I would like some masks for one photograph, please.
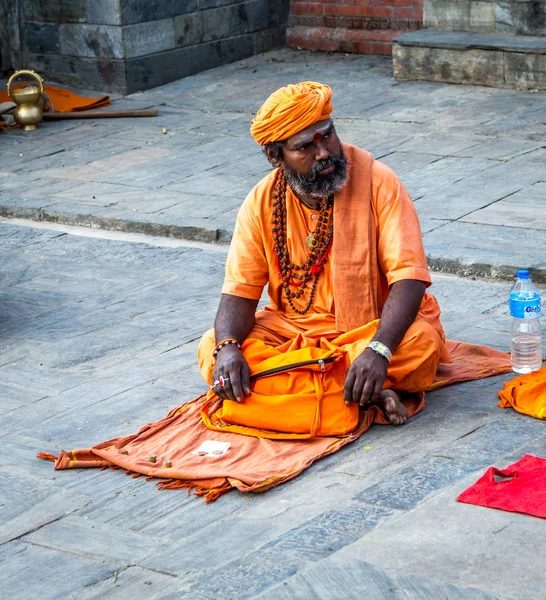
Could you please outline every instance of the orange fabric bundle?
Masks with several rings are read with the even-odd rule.
[[[546,419],[546,366],[543,366],[540,370],[516,377],[510,381],[504,383],[504,389],[499,391],[498,395],[500,399],[498,405],[503,408],[513,407],[518,412],[532,416],[539,419]]]
[[[44,94],[47,98],[46,107],[47,112],[73,112],[99,108],[111,104],[109,95],[105,95],[98,98],[91,98],[78,95],[66,89],[53,86],[44,86]],[[0,103],[8,102],[12,102],[12,100],[6,91],[0,91]],[[27,81],[12,86],[12,89],[17,89],[29,85]],[[0,120],[0,129],[7,129],[13,127],[5,127]],[[19,125],[14,126],[19,128]]]
[[[201,418],[201,410],[206,399],[202,396],[193,401],[175,408],[163,420],[143,426],[137,434],[113,439],[89,448],[60,453],[59,457],[39,452],[38,457],[55,461],[55,469],[94,467],[122,469],[134,477],[142,475],[159,479],[158,487],[162,489],[194,488],[196,495],[203,495],[208,503],[234,488],[244,492],[262,492],[293,478],[317,460],[358,439],[373,423],[388,424],[388,420],[376,405],[360,412],[358,426],[351,434],[343,437],[318,437],[306,440],[274,440],[206,429]],[[434,389],[462,380],[479,379],[511,370],[508,354],[485,347],[448,341],[448,348],[453,358],[453,363],[442,365],[440,377],[429,388]],[[193,453],[206,440],[229,442],[230,450],[220,458],[203,457]],[[424,401],[422,393],[420,400],[404,400],[410,418],[424,407]],[[155,462],[151,462],[151,454],[155,455]]]
[[[286,352],[255,339],[245,342],[245,355],[251,370],[251,394],[245,397],[243,403],[225,400],[219,409],[211,411],[211,407],[218,404],[216,396],[211,392],[202,410],[202,418],[208,429],[275,439],[301,439],[345,435],[355,430],[359,419],[359,410],[356,404],[345,405],[343,398],[345,375],[350,364],[347,352],[334,346],[329,348],[307,347]]]
[[[285,140],[298,132],[315,123],[329,118],[333,108],[331,102],[332,93],[331,88],[327,85],[315,82],[307,81],[281,88],[271,94],[259,110],[256,116],[251,122],[251,134],[257,143],[262,146],[272,142]]]

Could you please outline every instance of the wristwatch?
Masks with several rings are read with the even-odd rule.
[[[368,344],[367,348],[371,349],[378,354],[386,359],[390,363],[392,359],[392,353],[388,347],[384,344],[378,341],[373,341]]]

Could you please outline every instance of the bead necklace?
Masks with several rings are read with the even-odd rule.
[[[281,167],[278,174],[273,199],[272,229],[275,248],[277,269],[281,278],[283,290],[290,306],[294,312],[302,315],[308,312],[312,304],[315,294],[319,275],[325,262],[332,243],[333,233],[333,212],[330,208],[328,198],[321,199],[318,221],[315,231],[307,237],[306,244],[310,250],[305,263],[298,265],[290,261],[287,244],[286,191],[287,182]],[[302,297],[309,281],[312,280],[309,298],[306,307],[302,310],[295,307],[293,299]],[[297,288],[294,292],[291,287]]]

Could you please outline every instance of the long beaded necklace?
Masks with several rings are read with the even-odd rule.
[[[305,263],[298,265],[291,262],[288,251],[287,242],[286,191],[287,182],[281,167],[278,174],[273,195],[272,229],[275,248],[277,268],[282,281],[282,287],[288,302],[293,311],[302,315],[307,313],[311,306],[315,295],[318,279],[332,244],[333,232],[333,212],[330,208],[328,197],[321,200],[317,225],[315,231],[307,237],[306,244],[310,250]],[[303,310],[296,308],[293,299],[302,297],[309,281],[312,281],[308,302]]]

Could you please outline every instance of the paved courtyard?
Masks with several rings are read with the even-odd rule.
[[[546,455],[546,433],[542,422],[496,407],[496,395],[504,376],[428,393],[427,409],[401,428],[375,426],[355,443],[315,465],[294,480],[262,495],[229,494],[209,505],[183,491],[158,491],[153,484],[110,471],[54,471],[51,463],[35,459],[36,452],[83,447],[114,436],[132,433],[145,423],[162,417],[173,406],[191,399],[205,389],[196,367],[195,353],[198,336],[212,323],[222,279],[224,252],[191,247],[165,248],[139,243],[94,239],[5,223],[0,223],[0,240],[4,252],[0,301],[2,367],[0,371],[3,461],[1,467],[0,582],[4,597],[41,600],[52,598],[255,598],[426,598],[472,599],[545,598],[542,568],[543,522],[538,519],[455,503],[455,497],[492,463],[505,466],[526,452]],[[507,283],[468,280],[436,274],[433,288],[443,307],[447,332],[450,337],[508,348]]]
[[[0,417],[3,458],[0,468],[0,590],[11,600],[176,598],[209,599],[312,599],[525,600],[546,598],[542,551],[546,532],[544,520],[457,503],[454,499],[492,464],[503,467],[529,453],[546,456],[545,423],[498,407],[496,394],[510,375],[454,386],[427,394],[427,408],[401,428],[373,426],[363,437],[266,494],[246,495],[233,491],[210,505],[182,490],[157,491],[153,483],[108,471],[54,471],[50,462],[36,460],[35,452],[84,447],[111,437],[131,433],[205,390],[194,359],[198,340],[213,321],[223,276],[223,266],[237,208],[250,187],[267,171],[267,163],[248,134],[248,120],[268,93],[285,82],[312,79],[332,83],[338,130],[344,139],[367,147],[395,169],[415,197],[434,280],[432,289],[441,304],[448,337],[509,350],[508,279],[514,267],[533,267],[535,280],[546,283],[544,248],[546,172],[545,94],[421,83],[396,84],[383,58],[282,51],[262,55],[114,102],[114,107],[158,106],[160,118],[46,123],[32,136],[16,130],[1,135],[0,213],[28,221],[0,221]],[[179,238],[177,247],[166,247],[155,239],[85,237],[90,227]],[[88,229],[49,229],[51,222],[80,225]]]

